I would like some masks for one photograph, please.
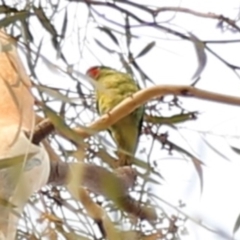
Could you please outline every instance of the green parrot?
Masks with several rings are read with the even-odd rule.
[[[136,83],[131,75],[118,71],[108,67],[102,66],[95,66],[88,69],[87,74],[89,76],[100,84],[96,89],[97,110],[99,115],[103,115],[107,113],[122,101],[126,98],[132,95],[140,90],[138,84]],[[141,106],[129,115],[123,118],[109,128],[108,130],[116,144],[118,149],[117,154],[120,161],[119,166],[131,165],[134,159],[134,154],[135,154],[142,125],[144,112],[144,108],[145,107]]]

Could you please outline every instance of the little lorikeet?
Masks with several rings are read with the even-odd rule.
[[[126,73],[121,72],[108,67],[102,66],[95,66],[88,69],[87,74],[89,76],[99,83],[96,85],[95,90],[96,94],[97,108],[99,115],[103,115],[107,113],[122,101],[126,98],[132,95],[140,90],[139,86],[134,80],[132,76]],[[108,130],[116,144],[118,149],[117,154],[120,161],[119,166],[131,165],[134,159],[134,154],[135,154],[142,125],[144,112],[144,107],[142,106],[135,110],[129,115],[121,119],[109,128]]]

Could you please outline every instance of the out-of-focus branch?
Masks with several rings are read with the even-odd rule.
[[[79,198],[81,202],[85,208],[89,216],[93,218],[98,224],[104,238],[111,239],[118,239],[120,240],[121,239],[109,217],[102,207],[95,203],[84,188],[80,188],[79,194]]]
[[[128,195],[128,189],[132,187],[135,181],[136,176],[136,172],[130,167],[124,167],[116,169],[114,172],[111,172],[102,167],[90,164],[80,162],[76,163],[68,163],[60,161],[51,161],[51,170],[48,184],[56,185],[60,185],[62,184],[67,185],[71,182],[71,178],[72,178],[76,169],[80,169],[81,174],[77,178],[79,182],[79,186],[85,187],[96,194],[100,194],[114,201],[115,204],[121,209],[138,217],[142,219],[152,220],[156,220],[157,217],[155,211],[152,209],[141,205],[132,199]],[[76,175],[73,180],[76,181]],[[69,188],[71,193],[71,189]]]
[[[85,189],[81,188],[79,191],[79,198],[81,202],[85,208],[89,216],[95,220],[101,227],[103,236],[107,239],[117,239],[130,239],[135,240],[139,239],[152,240],[160,239],[164,236],[161,231],[157,233],[146,236],[142,233],[137,231],[120,231],[115,228],[112,223],[109,217],[102,207],[95,203],[89,195]]]
[[[107,197],[109,191],[105,189],[105,181],[115,182],[115,183],[118,188],[121,197],[127,193],[128,189],[132,187],[134,184],[136,176],[136,171],[129,167],[123,167],[118,169],[113,172],[111,172],[106,169],[102,167],[91,164],[81,162],[75,163],[68,163],[61,161],[51,161],[51,170],[49,179],[47,184],[56,185],[68,184],[71,180],[71,171],[79,167],[82,173],[81,179],[79,176],[79,183],[81,183],[81,186],[86,187],[91,191],[97,194],[101,194]]]

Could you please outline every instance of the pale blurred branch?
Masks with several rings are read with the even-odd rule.
[[[46,141],[44,144],[50,156],[50,159],[54,159],[51,162],[50,174],[48,184],[55,185],[67,185],[71,180],[72,174],[76,168],[80,168],[81,175],[78,178],[79,183],[74,183],[84,187],[97,194],[100,194],[107,197],[111,199],[122,209],[133,214],[134,215],[143,219],[151,220],[156,219],[156,216],[152,209],[141,206],[133,200],[128,196],[128,189],[132,187],[135,181],[136,175],[136,171],[130,167],[125,167],[119,168],[111,172],[102,167],[91,164],[81,162],[75,163],[67,163],[60,160],[55,160],[58,158]],[[109,184],[111,184],[111,188]]]

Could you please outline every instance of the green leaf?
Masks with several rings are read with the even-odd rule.
[[[0,199],[0,205],[4,206],[5,207],[11,207],[12,209],[18,207],[5,199],[1,198]]]
[[[116,45],[119,45],[118,39],[116,37],[112,32],[111,30],[105,27],[98,27],[101,31],[107,34],[113,41]]]
[[[35,13],[42,25],[51,35],[52,36],[51,41],[56,51],[58,56],[60,56],[63,61],[67,64],[66,58],[65,57],[61,51],[60,40],[58,40],[58,36],[59,36],[54,26],[50,21],[50,20],[46,15],[43,10],[42,7],[38,7],[38,8],[34,6],[33,8]],[[64,28],[66,27],[62,26],[64,27],[62,30],[64,30]],[[66,21],[66,18],[63,19]],[[67,15],[64,16],[67,17]]]
[[[13,8],[5,5],[1,5],[0,8],[0,13],[6,13],[4,14],[12,13],[16,13],[19,11],[15,8]]]
[[[64,38],[66,33],[67,26],[68,20],[68,15],[67,8],[66,8],[63,22],[61,33],[61,37]]]
[[[26,158],[26,157],[30,159],[30,158],[36,154],[37,153],[32,153],[28,154],[24,154],[17,156],[8,158],[0,159],[0,169],[3,169],[18,165],[18,164],[22,164]]]
[[[202,139],[209,148],[210,148],[220,156],[224,159],[228,161],[231,161],[231,159],[226,156],[228,155],[224,155],[223,152],[214,147],[210,142],[206,140],[205,134],[201,134],[199,135],[203,138]]]
[[[57,32],[55,28],[51,23],[47,16],[45,14],[42,8],[40,7],[36,8],[38,7],[33,6],[34,13],[35,13],[42,25],[52,36],[57,36]]]
[[[203,187],[203,174],[202,165],[203,163],[198,159],[193,156],[192,159],[191,157],[194,166],[198,174],[200,181],[200,187],[202,193]]]
[[[59,100],[63,102],[70,103],[72,103],[77,102],[64,95],[58,91],[44,86],[36,85],[35,86],[40,92],[45,93],[50,96],[54,98],[55,99]]]
[[[0,21],[0,27],[5,27],[20,20],[21,21],[25,20],[28,16],[30,14],[26,11],[20,11],[14,14],[15,15],[8,16],[1,20]]]
[[[203,174],[202,167],[204,164],[204,163],[192,154],[186,150],[172,142],[166,139],[164,139],[163,144],[165,144],[169,145],[171,150],[173,150],[172,149],[182,153],[188,156],[191,160],[196,170],[199,177],[200,183],[200,189],[202,194],[203,186]]]
[[[236,221],[234,225],[233,232],[234,233],[236,233],[238,230],[240,226],[240,214],[239,214]]]
[[[238,154],[240,154],[240,149],[232,146],[230,146],[233,151]]]
[[[146,54],[155,46],[156,42],[154,41],[151,42],[144,47],[136,57],[137,58],[141,57]]]
[[[24,34],[24,38],[25,42],[26,40],[30,42],[34,41],[33,40],[33,37],[29,29],[29,20],[28,22],[26,18],[23,22],[22,20],[22,29],[24,30],[22,30]]]
[[[54,111],[49,108],[45,106],[43,106],[44,111],[52,123],[54,125],[55,129],[59,129],[64,136],[68,139],[73,141],[74,142],[78,144],[82,144],[83,145],[85,144],[82,138],[76,132],[66,125],[63,119],[57,115]],[[86,129],[88,129],[87,127]]]
[[[101,48],[110,53],[115,53],[115,51],[110,49],[111,48],[106,47],[106,46],[96,39],[94,39],[95,41]]]
[[[194,45],[197,56],[198,62],[198,67],[195,73],[194,74],[191,79],[194,80],[199,78],[205,67],[207,62],[207,56],[205,50],[205,44],[194,35],[195,34],[189,33],[190,37],[190,39]]]
[[[150,123],[159,124],[173,124],[185,122],[189,120],[195,120],[197,112],[189,112],[191,113],[177,114],[170,117],[163,117],[147,115],[144,116],[144,120]]]

